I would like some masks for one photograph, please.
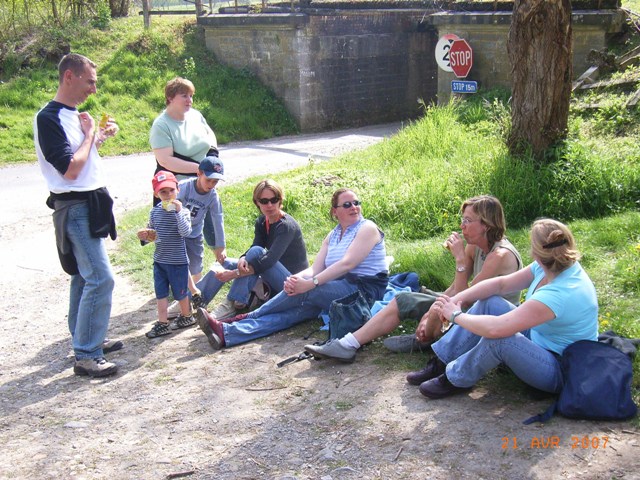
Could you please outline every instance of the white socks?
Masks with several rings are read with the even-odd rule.
[[[352,333],[347,333],[345,336],[340,339],[339,338],[339,343],[345,348],[353,349],[356,350],[360,348],[361,346],[357,339],[355,337]]]

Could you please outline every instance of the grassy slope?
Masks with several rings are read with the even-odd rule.
[[[265,138],[296,132],[295,124],[280,102],[250,74],[233,70],[218,63],[205,48],[201,33],[194,27],[195,19],[189,16],[154,17],[150,31],[143,31],[141,17],[136,17],[114,20],[107,31],[87,30],[71,38],[72,51],[86,55],[98,64],[98,94],[90,97],[79,109],[88,111],[97,118],[106,111],[116,119],[120,127],[119,135],[103,147],[102,155],[117,155],[149,151],[148,134],[152,121],[164,107],[164,86],[169,79],[179,75],[189,78],[196,86],[195,107],[201,110],[216,133],[220,144],[237,140]],[[46,64],[41,68],[34,68],[17,77],[0,84],[0,166],[15,163],[35,160],[32,135],[32,119],[37,110],[54,96],[57,86],[57,72],[54,64]]]

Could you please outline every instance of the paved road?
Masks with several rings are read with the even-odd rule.
[[[4,168],[2,172],[5,181],[2,196],[8,203],[0,215],[0,263],[3,267],[2,276],[17,274],[19,279],[26,272],[53,272],[60,269],[55,248],[51,212],[45,205],[48,190],[36,163]],[[268,140],[228,144],[220,147],[220,155],[225,165],[225,174],[228,183],[240,181],[251,176],[286,170],[305,165],[312,159],[327,159],[347,151],[364,148],[391,136],[401,128],[401,123],[396,123],[339,131],[283,137]],[[156,164],[151,153],[137,155],[105,158],[107,185],[115,201],[116,216],[150,202],[151,196],[150,180]]]

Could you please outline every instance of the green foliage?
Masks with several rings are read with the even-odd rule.
[[[95,7],[96,9],[95,16],[92,22],[92,26],[96,28],[104,30],[110,26],[111,18],[111,10],[109,4],[107,0],[98,0]]]

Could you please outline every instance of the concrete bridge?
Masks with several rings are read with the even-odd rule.
[[[506,46],[512,11],[447,11],[425,8],[314,8],[302,6],[292,13],[248,13],[212,14],[198,17],[198,23],[204,27],[207,46],[220,62],[239,69],[248,69],[273,90],[296,120],[300,129],[306,132],[390,122],[415,118],[420,115],[419,98],[427,103],[447,101],[451,94],[451,81],[456,78],[453,73],[443,71],[436,63],[435,48],[440,36],[452,33],[467,40],[473,49],[473,67],[467,79],[476,81],[480,90],[499,86],[510,87],[510,67]],[[616,8],[595,10],[574,10],[572,19],[574,71],[577,77],[589,67],[588,55],[591,50],[601,50],[606,47],[608,36],[622,30],[625,19],[624,13]]]

